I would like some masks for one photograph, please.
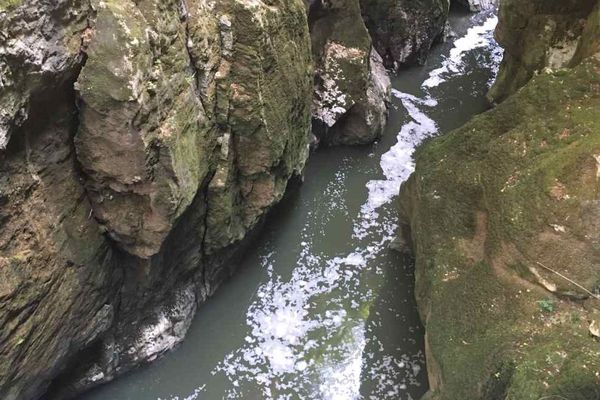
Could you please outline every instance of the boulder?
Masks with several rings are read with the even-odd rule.
[[[313,133],[323,142],[330,144],[362,144],[371,142],[380,137],[387,120],[387,111],[391,90],[391,83],[380,56],[372,46],[371,38],[363,22],[357,0],[340,0],[325,2],[318,0],[311,4],[309,10],[309,21],[311,34],[313,57],[315,61],[315,94],[313,100]]]

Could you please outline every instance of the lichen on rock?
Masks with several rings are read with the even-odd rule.
[[[0,10],[1,131],[0,168],[0,257],[2,326],[0,366],[0,395],[2,399],[37,399],[50,388],[47,397],[69,396],[111,379],[144,362],[151,361],[181,341],[197,306],[232,272],[226,264],[285,191],[289,179],[301,173],[308,155],[311,111],[312,69],[306,9],[300,0],[263,2],[227,0],[217,2],[156,0],[132,1],[25,1]]]

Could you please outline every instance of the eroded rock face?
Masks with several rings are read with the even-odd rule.
[[[499,10],[499,23],[495,35],[497,40],[505,50],[504,56],[498,76],[488,96],[492,102],[499,102],[515,92],[526,83],[536,74],[547,68],[555,70],[575,65],[584,58],[598,51],[599,46],[598,33],[600,29],[600,9],[597,0],[579,0],[549,1],[539,0],[526,2],[510,0],[502,0]]]
[[[372,48],[371,38],[362,20],[358,0],[340,0],[324,2],[318,0],[311,4],[309,10],[309,21],[311,33],[313,55],[315,62],[315,93],[313,101],[313,132],[321,140],[330,144],[360,144],[372,142],[381,135],[387,119],[387,109],[391,88],[391,83],[380,57],[376,50]]]
[[[588,22],[596,18],[593,13],[575,37],[577,48],[568,58],[570,67],[555,71],[545,69],[534,76],[524,86],[493,109],[474,118],[462,128],[427,143],[416,152],[416,171],[401,189],[401,211],[404,237],[411,243],[416,259],[416,292],[419,310],[426,327],[426,348],[430,390],[426,398],[431,400],[568,398],[580,400],[598,398],[600,385],[600,349],[595,335],[600,306],[599,192],[600,128],[600,61],[598,27]],[[566,37],[570,35],[546,23],[550,20],[574,21],[573,15],[550,13],[507,24],[507,18],[520,16],[517,10],[530,10],[531,2],[523,8],[508,0],[502,5],[504,25],[499,28],[499,37],[519,38],[519,49],[534,47],[542,50],[527,62],[523,59],[518,68],[534,65],[530,60],[548,60],[553,51],[546,35],[532,28],[542,21],[549,37]],[[515,49],[509,45],[502,73],[496,86],[506,84]],[[558,1],[539,3],[539,10],[558,10],[575,4]],[[524,40],[523,32],[537,32]],[[518,82],[514,82],[511,91],[518,89]]]
[[[208,190],[215,202],[208,215],[207,250],[219,249],[241,239],[267,208],[281,198],[288,179],[294,173],[299,173],[307,156],[306,85],[310,60],[303,18],[284,15],[298,10],[291,7],[274,10],[252,4],[220,2],[214,6],[191,1],[182,6],[160,2],[137,5],[120,2],[104,2],[99,6],[86,63],[77,83],[81,100],[81,122],[75,141],[79,159],[88,177],[88,189],[96,217],[106,226],[111,237],[130,253],[145,259],[156,254],[176,221],[189,206],[203,181],[213,174]],[[284,34],[276,33],[278,26],[285,19]],[[273,41],[272,48],[266,44],[267,37]]]
[[[77,122],[72,84],[78,73],[84,58],[81,48],[81,36],[88,26],[89,7],[87,2],[48,1],[26,3],[21,8],[0,14],[0,66],[2,86],[0,98],[2,145],[0,151],[0,325],[0,397],[4,399],[26,399],[39,397],[70,356],[94,341],[112,325],[115,310],[113,304],[118,287],[115,283],[119,278],[110,247],[105,240],[100,227],[91,216],[92,211],[76,167],[72,138]]]
[[[141,363],[151,361],[183,339],[196,308],[231,272],[223,267],[270,208],[280,200],[290,177],[300,174],[308,154],[311,112],[312,76],[309,32],[302,1],[257,2],[241,0],[205,1],[28,1],[0,4],[1,137],[0,162],[0,317],[3,328],[0,338],[0,397],[4,399],[32,399],[41,396],[61,372],[67,371],[52,387],[50,397],[71,394],[110,379]]]
[[[87,1],[69,1],[65,0],[43,1],[33,4],[25,3],[19,7],[20,1],[0,1],[0,30],[2,34],[2,46],[0,50],[2,61],[0,72],[2,95],[0,99],[0,151],[6,148],[13,132],[27,120],[32,98],[47,87],[70,81],[80,68],[83,55],[80,51],[81,39],[80,35],[88,26],[89,6]]]
[[[109,380],[142,363],[152,361],[181,341],[197,308],[231,272],[229,261],[242,250],[270,208],[280,200],[290,179],[300,175],[308,154],[312,119],[322,126],[321,139],[332,144],[367,143],[380,135],[386,120],[390,83],[379,52],[389,62],[397,57],[384,46],[375,51],[356,0],[313,1],[307,13],[302,0],[117,0],[0,0],[0,324],[0,399],[63,398]],[[437,3],[428,10],[401,3],[406,12],[398,21],[425,16],[417,31],[408,32],[387,17],[400,11],[391,3],[379,6],[395,49],[402,48],[400,63],[424,54],[443,27],[447,7]]]
[[[590,333],[590,324],[600,312],[600,303],[589,292],[599,293],[600,283],[598,233],[600,229],[597,158],[600,153],[600,63],[593,59],[565,73],[543,73],[491,111],[476,117],[462,128],[427,144],[417,152],[415,175],[403,186],[401,195],[406,234],[411,237],[416,257],[416,293],[421,315],[426,327],[427,361],[431,390],[428,399],[448,400],[563,397],[580,400],[597,398],[600,385],[600,351],[597,340]],[[574,285],[561,275],[582,286]]]
[[[433,43],[437,40],[442,39],[448,14],[450,1],[444,0],[360,0],[360,4],[365,23],[373,39],[374,47],[382,57],[386,67],[397,69],[404,65],[419,63],[423,63]]]

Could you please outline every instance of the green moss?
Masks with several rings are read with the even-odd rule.
[[[0,0],[0,12],[3,11],[9,11],[22,5],[23,1],[24,0]]]
[[[558,395],[571,399],[598,398],[600,354],[597,344],[587,333],[585,324],[573,322],[572,315],[586,316],[597,304],[584,308],[543,291],[531,269],[540,261],[592,289],[600,274],[594,262],[600,255],[595,239],[600,216],[584,207],[597,201],[600,188],[596,175],[597,166],[593,156],[600,153],[600,61],[590,61],[572,70],[537,76],[517,94],[490,111],[476,117],[462,128],[426,143],[416,153],[416,173],[402,189],[402,210],[410,226],[417,260],[417,295],[426,326],[432,354],[439,366],[443,382],[436,395],[441,399],[502,399],[538,399],[544,396]],[[544,275],[558,290],[578,292],[568,283],[552,275]]]
[[[544,299],[536,302],[542,312],[550,313],[554,313],[556,305],[552,299]]]
[[[577,46],[577,51],[572,60],[564,60],[566,66],[577,66],[584,58],[593,54],[598,48],[597,34],[598,6],[595,15],[593,10],[597,0],[540,0],[530,1],[525,4],[519,0],[505,0],[500,3],[499,16],[500,22],[496,31],[496,36],[505,52],[498,76],[488,96],[493,102],[500,102],[515,93],[535,75],[551,64],[550,59],[551,49],[562,48],[566,46]],[[588,19],[586,24],[581,23]]]

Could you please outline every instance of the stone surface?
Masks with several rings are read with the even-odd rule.
[[[401,210],[404,236],[411,241],[416,259],[416,292],[420,313],[426,326],[426,349],[430,388],[427,399],[448,400],[565,398],[579,400],[598,398],[600,385],[600,347],[588,328],[599,311],[600,263],[599,163],[600,155],[600,61],[597,56],[586,59],[573,69],[541,72],[515,94],[490,111],[475,117],[462,128],[427,143],[416,152],[416,172],[401,189]]]
[[[467,7],[472,12],[480,12],[486,10],[491,9],[497,6],[498,0],[458,0],[458,3],[460,3]]]
[[[0,398],[11,400],[39,397],[70,356],[88,345],[111,327],[114,314],[112,303],[118,289],[115,282],[119,277],[111,257],[111,249],[104,239],[100,227],[91,216],[91,208],[78,174],[71,139],[77,124],[74,95],[71,86],[85,58],[81,49],[81,37],[88,27],[89,4],[82,1],[25,2],[20,9],[14,1],[7,10],[5,1],[0,6],[0,78],[2,87],[0,96],[0,233]]]
[[[340,0],[325,2],[319,0],[310,4],[309,15],[313,55],[315,62],[315,93],[313,101],[313,132],[320,140],[329,144],[360,144],[372,142],[381,135],[387,119],[387,105],[390,95],[391,83],[380,57],[376,50],[372,48],[370,36],[363,22],[357,0]]]
[[[382,57],[387,68],[397,69],[406,65],[424,63],[430,48],[436,40],[443,39],[446,21],[449,9],[450,0],[361,0],[360,4],[365,23],[373,39],[374,47]]]
[[[239,251],[269,209],[281,199],[289,179],[301,173],[308,154],[311,115],[312,63],[306,11],[301,1],[184,1],[44,1],[0,2],[0,68],[2,81],[0,127],[0,317],[3,328],[0,338],[0,399],[36,399],[49,389],[48,398],[62,398],[110,379],[142,363],[152,361],[181,341],[197,308],[231,272],[226,262]]]
[[[183,338],[196,309],[232,272],[233,260],[242,253],[270,209],[281,199],[290,180],[301,174],[308,155],[312,124],[323,141],[332,144],[354,144],[371,142],[381,134],[386,121],[390,82],[383,64],[396,65],[422,58],[444,26],[448,5],[438,0],[418,4],[385,2],[367,16],[357,0],[312,1],[290,0],[0,0],[0,324],[0,399],[66,398],[113,378],[174,348]],[[384,34],[366,28],[383,17]],[[417,30],[408,30],[400,23],[418,19]]]
[[[0,55],[2,59],[0,74],[0,86],[2,93],[0,100],[0,151],[5,149],[13,133],[27,120],[31,102],[36,95],[50,86],[57,86],[72,79],[81,65],[83,54],[80,50],[82,33],[88,25],[89,6],[87,1],[75,1],[59,0],[55,1],[25,2],[19,7],[21,0],[0,0],[0,33],[2,40]]]
[[[597,51],[599,44],[598,31],[600,27],[600,10],[597,0],[576,0],[554,1],[538,0],[526,2],[514,0],[502,0],[499,9],[499,23],[495,35],[497,40],[505,50],[504,56],[498,76],[488,96],[492,102],[499,102],[515,92],[526,83],[536,74],[547,68],[555,70],[571,66]]]

